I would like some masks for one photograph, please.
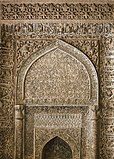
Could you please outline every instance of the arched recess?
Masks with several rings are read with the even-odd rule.
[[[78,61],[84,66],[85,72],[87,72],[89,78],[90,92],[90,97],[85,105],[91,105],[98,106],[98,80],[97,73],[94,66],[87,56],[79,50],[76,48],[61,40],[57,40],[57,41],[53,43],[48,46],[45,47],[31,55],[25,62],[22,66],[18,74],[17,81],[16,98],[16,104],[24,104],[25,100],[25,83],[26,77],[30,69],[38,59],[40,59],[47,54],[48,54],[53,51],[58,49],[66,54],[67,54],[74,59]]]
[[[57,136],[55,137],[48,142],[46,144],[43,149],[42,154],[42,159],[55,159],[53,158],[60,159],[72,159],[72,151],[69,145],[64,140]]]
[[[38,158],[42,159],[42,153],[44,149],[45,145],[47,145],[47,142],[48,144],[51,140],[56,138],[57,137],[58,137],[64,141],[66,146],[67,144],[70,150],[71,148],[71,151],[70,151],[72,155],[71,155],[73,159],[78,158],[79,158],[80,154],[79,149],[80,149],[79,142],[78,144],[77,139],[74,138],[70,135],[65,132],[60,131],[58,132],[59,131],[54,131],[52,130],[51,136],[50,133],[47,133],[47,136],[45,136],[45,141],[44,138],[44,134],[39,138],[41,139],[37,138],[39,139],[35,139],[36,145],[37,145],[39,146],[36,146],[40,148],[38,149],[36,154],[34,155],[37,156],[41,156]],[[41,141],[39,144],[39,140]]]
[[[27,105],[25,98],[26,91],[25,93],[26,81],[27,77],[31,70],[35,73],[34,68],[36,62],[37,65],[39,61],[48,55],[52,53],[53,54],[59,55],[64,54],[62,55],[67,55],[71,62],[72,61],[76,61],[72,64],[76,63],[75,67],[76,67],[78,71],[78,77],[79,76],[84,73],[84,74],[88,78],[84,78],[84,82],[80,77],[76,82],[80,81],[85,84],[85,88],[83,93],[85,98],[86,91],[88,91],[87,99],[81,103],[81,99],[80,98],[77,104],[74,103],[74,105],[82,106],[86,106],[89,108],[88,115],[88,129],[92,130],[91,131],[91,135],[89,132],[86,140],[89,143],[86,149],[87,149],[88,156],[91,156],[91,159],[95,159],[96,153],[96,132],[93,130],[96,130],[96,108],[98,108],[98,93],[99,95],[98,86],[98,80],[97,73],[94,66],[87,56],[79,50],[76,48],[61,40],[55,40],[57,41],[53,43],[32,54],[25,62],[22,66],[18,73],[16,87],[16,99],[15,104],[16,102],[15,111],[15,159],[20,159],[24,158],[24,114],[25,116],[24,109],[24,105]],[[78,65],[79,66],[83,69],[81,69],[82,73],[78,69]],[[88,89],[86,86],[86,79],[88,82]],[[78,87],[80,90],[80,88],[81,83]],[[66,88],[66,85],[64,85],[64,88]],[[82,91],[83,89],[82,85],[81,87]],[[32,73],[31,75],[31,80],[32,78]],[[68,105],[65,102],[66,106]],[[69,103],[70,105],[73,103]],[[64,105],[64,103],[61,104]],[[53,104],[52,104],[52,105],[56,106]],[[59,61],[61,60],[60,58]],[[69,75],[68,78],[70,77]]]

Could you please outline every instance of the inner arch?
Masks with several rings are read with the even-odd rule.
[[[44,147],[42,153],[42,159],[72,159],[72,151],[69,145],[62,139],[59,137],[57,136],[55,137],[48,142]]]
[[[37,102],[40,101],[40,104],[44,104],[42,100],[45,100],[47,104],[74,104],[78,101],[80,102],[84,100],[85,101],[89,100],[91,91],[90,90],[90,81],[88,73],[86,69],[82,63],[80,61],[61,50],[59,49],[55,49],[57,50],[51,51],[52,52],[46,54],[33,63],[33,64],[29,69],[26,76],[25,83],[25,99],[29,100],[29,102],[31,97],[31,100],[37,99]]]

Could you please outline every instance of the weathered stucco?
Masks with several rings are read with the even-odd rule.
[[[0,3],[0,19],[1,41],[0,64],[0,124],[0,159],[45,159],[45,155],[50,159],[54,157],[65,159],[65,157],[69,159],[114,159],[114,107],[114,50],[114,4],[113,0],[107,1],[95,1],[82,0],[78,1],[72,0],[50,0],[34,1],[22,0],[16,1],[2,0]],[[55,144],[53,151],[47,152],[47,148],[51,148]],[[64,152],[66,149],[68,153]]]

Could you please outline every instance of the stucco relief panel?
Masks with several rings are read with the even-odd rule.
[[[56,112],[56,106],[60,108],[63,106],[64,110],[69,107],[72,108],[72,105],[77,105],[74,112],[73,116],[77,115],[74,113],[78,108],[79,104],[81,109],[82,104],[85,108],[89,104],[90,109],[94,108],[98,102],[98,81],[96,72],[94,67],[90,60],[80,51],[76,48],[61,40],[56,40],[56,41],[45,47],[37,51],[31,55],[29,57],[22,66],[19,73],[18,80],[18,85],[17,90],[20,96],[20,99],[24,99],[26,105],[26,109],[32,106],[32,112],[26,112],[26,126],[25,133],[26,131],[25,144],[25,155],[27,159],[34,156],[33,155],[34,150],[37,146],[36,153],[36,157],[39,159],[37,151],[41,151],[38,141],[34,146],[33,142],[34,126],[35,128],[35,132],[38,131],[37,138],[41,134],[40,129],[45,127],[48,120],[48,126],[45,133],[49,133],[53,130],[47,130],[53,127],[55,132],[57,128],[59,132],[63,127],[67,134],[69,130],[66,128],[72,126],[71,131],[74,137],[75,133],[74,127],[79,128],[79,132],[83,133],[83,137],[79,136],[77,140],[82,140],[82,145],[79,144],[83,150],[83,155],[86,155],[86,158],[95,158],[94,154],[96,150],[96,145],[93,144],[95,139],[95,135],[92,131],[95,126],[91,120],[94,116],[90,114],[90,120],[89,118],[82,122],[78,118],[76,123],[74,119],[71,123],[70,113],[66,109],[65,119],[62,123],[64,117],[63,113],[61,117],[61,110],[58,115]],[[42,127],[39,127],[39,121],[41,114],[37,114],[38,110],[39,110],[39,106],[44,107],[47,113],[43,117],[49,116],[49,112],[47,110],[53,107],[53,113],[50,115],[52,119],[55,113],[56,118],[53,123],[46,118],[41,120],[40,125]],[[91,139],[87,130],[87,126],[88,128],[90,124],[90,130],[92,133]],[[78,159],[80,154],[79,149],[75,156]],[[91,153],[87,152],[89,148],[93,151]],[[81,131],[81,124],[83,125],[82,132]],[[92,98],[92,105],[89,103]],[[63,132],[63,138],[65,138],[65,134]],[[35,119],[35,123],[33,123],[33,119]],[[57,132],[54,134],[56,135],[59,133]],[[33,112],[36,110],[35,115]],[[18,98],[17,102],[20,102]],[[77,141],[74,142],[77,143]]]
[[[22,39],[21,38],[17,40],[17,59],[16,57],[17,61],[17,69],[18,71],[24,62],[29,56],[43,47],[44,47],[54,42],[55,40],[56,39],[51,39],[51,38],[40,40],[39,38],[37,39],[28,39],[30,40]],[[80,38],[78,38],[74,37],[76,38],[71,39],[73,38],[68,39],[70,38],[62,38],[63,40],[64,41],[74,46],[87,55],[93,63],[97,70],[98,70],[99,64],[99,39],[93,38],[95,39],[90,39],[84,38],[86,39]]]
[[[41,159],[42,155],[42,151],[46,143],[52,139],[53,138],[57,136],[61,138],[66,142],[68,143],[71,148],[73,154],[73,158],[79,159],[81,154],[85,155],[88,159],[87,148],[87,144],[89,143],[90,145],[90,141],[87,138],[87,131],[86,127],[88,122],[90,122],[90,118],[89,120],[87,119],[88,111],[88,107],[62,106],[55,107],[53,106],[47,107],[49,106],[35,106],[29,107],[31,106],[26,106],[26,125],[25,129],[26,133],[25,138],[25,158],[27,159],[31,158],[36,157],[36,159]]]
[[[100,83],[101,93],[101,106],[102,106],[100,114],[102,119],[101,128],[101,139],[100,158],[105,159],[113,158],[113,141],[114,139],[112,135],[113,133],[113,122],[112,117],[109,121],[108,117],[109,118],[114,116],[113,111],[113,100],[114,92],[111,87],[113,84],[112,78],[113,76],[113,62],[110,57],[109,60],[105,58],[106,54],[109,56],[113,54],[109,50],[113,50],[113,43],[108,40],[110,35],[112,36],[114,29],[114,23],[106,23],[101,24],[96,23],[92,24],[93,23],[71,24],[65,24],[61,23],[49,24],[44,24],[39,25],[31,24],[7,24],[2,26],[2,33],[7,33],[3,35],[4,39],[2,39],[2,44],[7,55],[1,54],[3,58],[0,59],[1,60],[5,59],[6,63],[3,61],[5,65],[4,68],[2,65],[1,76],[0,74],[1,86],[2,90],[1,90],[2,108],[6,106],[6,109],[2,109],[1,114],[2,117],[1,124],[3,128],[1,131],[5,139],[2,138],[2,142],[4,146],[4,151],[2,148],[2,158],[13,158],[13,137],[14,132],[12,130],[10,139],[8,137],[10,133],[9,127],[13,127],[12,120],[8,120],[13,118],[13,112],[12,108],[14,104],[14,99],[11,99],[11,96],[8,96],[8,94],[13,94],[14,88],[14,83],[12,83],[12,74],[14,76],[12,65],[12,53],[8,56],[7,52],[7,48],[11,49],[12,45],[12,39],[18,38],[22,37],[21,43],[19,38],[18,46],[21,45],[18,51],[19,55],[17,58],[19,58],[19,64],[19,68],[23,62],[24,63],[27,57],[33,52],[35,45],[31,42],[34,37],[40,38],[44,38],[45,36],[49,38],[56,37],[63,38],[70,37],[71,39],[67,41],[81,50],[88,55],[98,69],[100,67],[100,77],[101,85]],[[92,14],[93,20],[96,16],[96,19],[102,18],[101,15],[106,19],[112,19],[112,13],[113,5],[97,5],[93,5],[99,13],[98,16]],[[13,7],[17,7],[17,11],[20,5],[12,5],[4,5],[2,19],[15,19],[17,13],[13,14],[14,12]],[[107,38],[92,42],[93,37],[96,37],[96,39],[101,36],[108,36]],[[81,37],[81,38],[85,36],[90,38],[90,40],[74,40],[73,38]],[[100,65],[98,64],[99,57],[98,53],[100,49]],[[29,8],[34,8],[34,5],[30,5]],[[29,43],[27,39],[28,37],[31,39]],[[47,15],[42,17],[40,18],[46,18]],[[82,7],[86,7],[89,5],[84,5]],[[40,47],[43,42],[40,42]],[[7,64],[8,64],[8,69],[6,69]],[[8,93],[9,89],[12,92]],[[108,8],[111,12],[109,14]],[[100,47],[99,45],[97,42],[100,42]],[[12,11],[10,11],[10,8],[12,8]],[[105,11],[103,10],[107,10],[107,14]],[[80,14],[78,18],[80,20]],[[59,15],[58,18],[62,18]],[[102,45],[104,39],[104,43],[102,47]],[[107,68],[106,66],[112,66]],[[8,127],[5,130],[4,127]],[[33,47],[30,46],[32,43]],[[28,12],[30,10],[27,10],[27,14]],[[13,35],[15,37],[10,37]],[[29,5],[26,5],[25,8]],[[38,49],[36,48],[35,52]],[[8,7],[9,11],[7,11]],[[38,32],[38,28],[40,29]],[[15,50],[13,47],[13,51]],[[29,49],[33,48],[33,50]],[[12,141],[10,141],[11,137]],[[26,17],[29,18],[30,16]],[[108,88],[105,87],[108,86]]]
[[[47,104],[51,105],[76,104],[80,102],[84,103],[84,102],[89,100],[91,91],[90,88],[90,81],[88,73],[86,69],[81,62],[67,54],[67,53],[59,49],[57,49],[39,58],[31,67],[28,71],[28,73],[25,80],[25,99],[28,104]]]
[[[2,7],[2,19],[5,20],[17,20],[36,19],[73,19],[80,20],[78,19],[85,20],[89,20],[93,19],[98,20],[102,20],[108,19],[113,20],[113,18],[114,10],[113,12],[114,5],[106,4],[80,4],[82,3],[75,4],[69,3],[71,4],[65,3],[59,4],[58,2],[57,4],[51,3],[47,3],[49,4],[43,3],[44,4],[37,3],[31,4],[33,3],[25,4],[27,3],[22,3],[20,4],[3,4]]]
[[[74,129],[76,130],[72,129],[71,130],[65,129],[58,129],[60,130],[51,129],[45,130],[47,129],[35,129],[35,156],[36,159],[41,159],[42,155],[42,151],[44,146],[45,146],[46,142],[47,142],[53,138],[57,136],[62,138],[62,139],[68,143],[71,148],[72,152],[72,158],[75,159],[75,158],[78,159],[80,158],[80,141],[81,129]],[[74,134],[75,134],[77,135],[73,136],[72,132],[72,130]]]

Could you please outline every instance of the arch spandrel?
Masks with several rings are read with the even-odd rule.
[[[68,44],[67,43],[60,40],[57,40],[56,42],[36,52],[29,57],[20,70],[18,77],[17,84],[17,93],[16,102],[20,104],[21,102],[22,104],[25,99],[25,86],[27,74],[28,74],[30,69],[38,59],[43,59],[43,57],[47,56],[49,53],[54,52],[54,51],[59,49],[61,53],[62,52],[66,52],[64,53],[66,54],[73,59],[74,59],[80,62],[81,65],[85,68],[85,72],[87,72],[90,82],[90,99],[86,102],[85,100],[85,103],[77,102],[78,105],[87,105],[87,104],[92,102],[93,105],[98,105],[98,80],[96,71],[93,65],[86,55],[84,54],[76,48]],[[89,91],[89,88],[88,89]]]

